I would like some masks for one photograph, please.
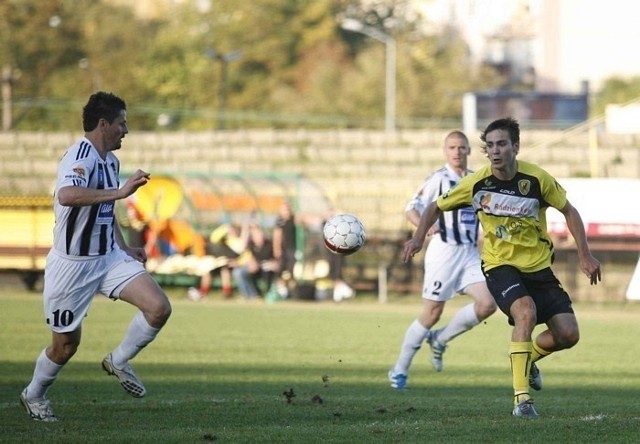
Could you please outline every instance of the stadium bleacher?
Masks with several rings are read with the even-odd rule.
[[[443,164],[441,142],[448,130],[398,131],[391,134],[380,131],[352,130],[255,130],[155,133],[131,131],[124,140],[122,149],[117,153],[126,172],[140,167],[151,172],[160,172],[178,175],[192,173],[282,173],[301,174],[315,182],[337,209],[359,215],[372,237],[402,240],[410,228],[403,216],[404,204],[428,173]],[[558,131],[522,130],[520,159],[536,162],[557,177],[589,177],[595,169],[599,177],[640,178],[640,140],[637,136],[597,133],[595,142],[593,132],[571,133],[565,137]],[[69,145],[79,137],[80,133],[0,132],[0,196],[50,196],[59,159]],[[476,168],[486,163],[479,147],[479,134],[471,134],[472,152],[470,168]]]

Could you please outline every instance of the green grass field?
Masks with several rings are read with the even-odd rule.
[[[396,392],[388,386],[386,372],[395,360],[405,329],[419,311],[418,296],[394,299],[386,305],[377,304],[372,296],[344,302],[251,304],[228,301],[189,302],[181,292],[171,296],[175,312],[160,336],[132,362],[149,391],[145,399],[132,399],[100,367],[101,358],[118,344],[134,312],[128,304],[97,298],[84,325],[84,337],[79,351],[66,367],[48,394],[60,422],[42,423],[30,420],[19,404],[18,395],[31,376],[35,359],[49,340],[49,331],[43,322],[40,295],[5,286],[0,291],[0,442],[41,443],[111,442],[116,443],[218,442],[235,443],[395,443],[432,442],[631,443],[640,440],[640,368],[637,343],[640,336],[640,303],[617,306],[575,306],[583,336],[576,348],[553,355],[539,363],[546,386],[534,396],[541,418],[531,421],[510,417],[512,392],[508,356],[510,330],[501,312],[451,343],[445,357],[445,371],[436,374],[428,362],[428,346],[417,354],[409,380],[410,390]],[[445,318],[468,299],[461,297],[445,309]]]

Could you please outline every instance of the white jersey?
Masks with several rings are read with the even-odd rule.
[[[439,233],[440,239],[444,242],[451,245],[470,244],[477,245],[479,223],[472,206],[466,206],[453,211],[444,211],[436,223]],[[414,208],[421,215],[428,205],[457,184],[462,178],[447,164],[434,172],[424,180],[424,182],[406,206],[405,212]],[[466,170],[467,175],[473,171]]]
[[[63,206],[54,198],[55,223],[53,249],[64,255],[71,256],[99,256],[107,254],[116,248],[114,233],[114,222],[115,201],[92,205],[75,207]],[[96,189],[119,189],[119,173],[120,163],[116,156],[109,151],[105,160],[102,159],[96,149],[87,138],[83,138],[68,149],[61,160],[58,169],[55,192],[56,196],[59,189],[68,186],[77,186]]]

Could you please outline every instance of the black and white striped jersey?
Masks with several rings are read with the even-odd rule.
[[[73,256],[95,256],[104,255],[115,248],[114,226],[115,206],[114,201],[88,206],[76,207],[62,206],[54,197],[55,222],[53,248],[63,254]],[[84,138],[68,149],[59,163],[55,193],[64,186],[76,186],[97,189],[117,189],[119,185],[119,161],[115,155],[109,152],[105,160],[101,158],[98,152],[88,139]]]
[[[470,205],[451,211],[443,212],[436,224],[439,230],[438,234],[443,242],[454,245],[467,244],[477,244],[479,223],[472,206]],[[428,205],[457,184],[462,179],[447,163],[445,166],[435,171],[426,178],[424,182],[409,202],[405,208],[405,212],[414,209],[421,215]],[[472,170],[466,170],[468,175]]]

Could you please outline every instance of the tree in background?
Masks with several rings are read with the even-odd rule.
[[[130,113],[139,129],[213,129],[222,117],[226,128],[312,126],[317,127],[382,126],[384,105],[384,45],[358,34],[345,32],[339,25],[344,16],[354,17],[393,35],[397,42],[397,111],[399,124],[422,126],[427,119],[460,119],[461,94],[472,89],[491,89],[500,79],[466,63],[466,46],[453,34],[441,36],[424,35],[420,25],[425,19],[411,10],[411,1],[374,0],[256,0],[248,3],[232,0],[172,2],[168,1],[138,2],[135,9],[127,2],[80,0],[3,0],[0,4],[0,65],[13,68],[14,129],[61,129],[75,127],[77,105],[97,88],[116,92],[130,101]],[[235,52],[242,55],[225,65],[226,77],[221,76],[222,61],[206,54],[226,55]],[[154,14],[140,14],[141,3]]]
[[[604,115],[607,104],[624,104],[633,100],[640,100],[640,76],[636,76],[628,79],[617,77],[612,77],[604,82],[599,93],[595,97],[591,113],[593,116]]]
[[[73,24],[61,26],[64,15],[63,1],[59,0],[43,2],[13,0],[0,2],[0,65],[10,71],[14,97],[27,98],[33,100],[51,98],[54,92],[56,74],[66,71],[73,66],[77,66],[77,62],[82,56],[82,51],[77,42],[81,37],[81,31]],[[25,107],[14,109],[14,122],[24,119],[28,121],[38,121],[57,120],[59,116],[53,109]]]

